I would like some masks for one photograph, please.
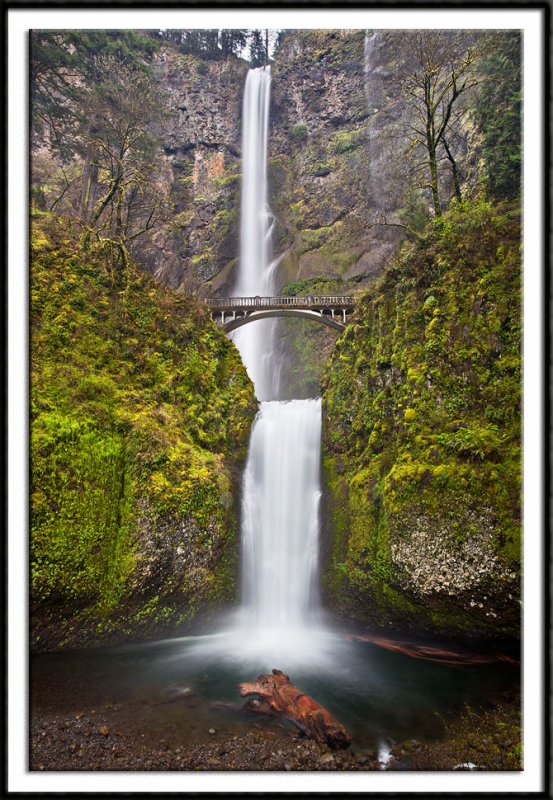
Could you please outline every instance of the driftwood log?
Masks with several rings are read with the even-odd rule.
[[[241,697],[258,695],[249,699],[243,707],[243,710],[284,718],[296,725],[305,735],[321,744],[325,743],[333,749],[345,748],[350,745],[351,739],[344,727],[325,709],[309,696],[303,693],[289,681],[289,677],[279,670],[273,669],[272,674],[261,675],[253,682],[244,682],[239,685]]]
[[[401,653],[414,658],[455,665],[476,664],[485,664],[503,661],[511,664],[518,665],[518,661],[510,656],[498,653],[490,654],[465,652],[417,643],[399,639],[389,639],[382,636],[370,633],[363,633],[359,634],[348,634],[345,638],[351,641],[369,642],[385,649]]]

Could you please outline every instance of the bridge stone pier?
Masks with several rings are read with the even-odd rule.
[[[244,325],[260,319],[288,316],[310,319],[342,331],[355,308],[354,298],[349,296],[290,296],[268,297],[256,296],[250,297],[211,298],[205,300],[206,305],[210,308],[212,319],[223,327],[226,332],[230,332]]]

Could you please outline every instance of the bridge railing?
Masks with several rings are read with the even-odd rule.
[[[278,307],[286,307],[291,306],[307,308],[313,307],[318,308],[326,306],[337,307],[349,307],[354,305],[354,298],[351,296],[279,296],[273,297],[259,296],[249,297],[209,298],[205,299],[205,303],[210,307],[220,309],[224,308],[267,307],[273,308]]]

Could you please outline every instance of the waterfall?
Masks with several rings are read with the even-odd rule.
[[[275,347],[274,322],[262,319],[240,329],[234,339],[254,384],[257,398],[262,401],[252,432],[243,482],[241,525],[242,549],[242,602],[238,614],[242,653],[249,653],[269,667],[289,664],[291,660],[312,659],[316,648],[319,601],[317,584],[320,482],[321,399],[278,401],[278,354]],[[241,228],[239,270],[236,292],[243,295],[270,294],[274,291],[274,270],[277,262],[272,261],[271,234],[274,221],[267,199],[267,146],[270,92],[270,67],[250,71],[247,78],[243,108]]]
[[[240,253],[238,277],[235,288],[236,296],[274,295],[274,271],[276,262],[272,260],[271,239],[274,221],[268,202],[267,154],[270,92],[271,75],[269,66],[248,71],[245,89],[242,116],[242,163]],[[257,399],[266,400],[278,396],[279,369],[274,354],[275,324],[274,320],[263,320],[239,330],[233,336],[233,340],[240,351],[248,373],[255,386]]]
[[[370,113],[372,109],[371,106],[371,96],[369,79],[371,64],[371,57],[374,46],[374,31],[365,30],[364,43],[364,83],[367,111]]]
[[[263,631],[300,628],[316,616],[317,604],[318,525],[321,413],[320,399],[263,403],[251,437],[249,456],[244,476],[242,532],[243,560],[243,612],[246,623]]]
[[[320,488],[321,398],[279,401],[278,371],[279,359],[272,320],[256,320],[232,334],[254,385],[260,407],[252,429],[242,488],[241,527],[241,603],[228,620],[226,630],[200,638],[186,650],[189,658],[195,654],[204,659],[239,662],[241,671],[247,663],[252,670],[293,669],[295,674],[316,664],[318,673],[327,668],[334,675],[344,651],[344,642],[323,625],[318,586],[318,552]],[[274,219],[268,204],[267,177],[267,148],[270,92],[270,67],[249,70],[243,105],[241,228],[241,248],[235,292],[242,295],[269,294],[274,291],[274,272],[279,260],[272,260],[271,235]]]

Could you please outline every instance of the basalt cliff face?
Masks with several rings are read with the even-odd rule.
[[[312,31],[290,34],[285,41],[274,68],[273,109],[273,129],[271,159],[273,193],[272,204],[280,224],[279,252],[285,252],[281,270],[282,280],[300,280],[324,274],[345,281],[354,277],[366,278],[380,269],[397,242],[397,232],[381,230],[378,236],[370,224],[378,209],[397,207],[398,198],[383,191],[384,180],[377,182],[375,178],[384,159],[385,143],[378,136],[378,125],[373,106],[369,108],[367,95],[368,77],[365,72],[365,32]]]
[[[343,290],[371,280],[383,268],[406,234],[396,224],[405,221],[406,213],[428,213],[428,205],[411,209],[414,201],[407,188],[406,151],[412,114],[399,88],[402,75],[408,74],[415,47],[406,31],[313,31],[288,31],[276,52],[272,72],[269,150],[270,207],[277,218],[273,240],[279,286],[323,276],[333,278]],[[168,49],[157,55],[156,73],[168,97],[168,113],[161,129],[170,217],[148,247],[137,255],[162,283],[218,294],[232,290],[239,243],[239,217],[242,98],[248,64],[237,58],[206,61]],[[461,115],[457,147],[464,188],[469,188],[479,179],[480,136],[468,113]],[[444,167],[439,176],[445,193],[451,195],[451,177]]]
[[[239,249],[240,131],[241,101],[248,64],[236,58],[213,61],[206,61],[170,50],[161,50],[155,65],[157,78],[166,95],[167,114],[160,124],[159,136],[164,155],[163,165],[166,211],[165,222],[147,244],[137,249],[135,256],[144,267],[155,275],[159,282],[186,293],[199,290],[211,293],[221,288],[229,288]]]
[[[377,232],[366,223],[379,211],[398,208],[399,198],[384,195],[381,168],[386,159],[386,145],[378,136],[377,108],[368,108],[364,31],[347,34],[314,31],[288,34],[272,68],[269,168],[272,209],[276,216],[274,243],[275,257],[279,257],[278,282],[281,287],[292,281],[327,275],[339,281],[363,278],[378,272],[398,243],[398,231],[381,227]],[[209,293],[231,292],[239,246],[239,220],[242,94],[248,65],[236,58],[208,62],[167,49],[157,56],[156,74],[168,97],[168,112],[160,133],[164,154],[163,177],[167,188],[166,201],[170,212],[165,223],[145,247],[141,246],[135,255],[160,282],[182,290],[195,289]]]

